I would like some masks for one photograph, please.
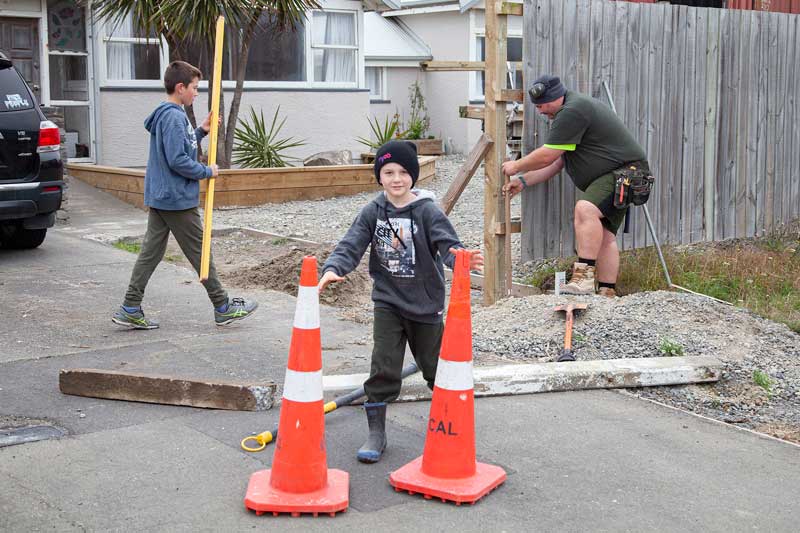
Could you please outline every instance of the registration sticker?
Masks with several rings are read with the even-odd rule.
[[[11,94],[6,96],[4,103],[7,109],[11,109],[26,108],[30,106],[30,105],[27,99],[23,99],[20,94]]]

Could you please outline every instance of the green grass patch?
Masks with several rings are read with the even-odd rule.
[[[287,238],[277,238],[272,241],[272,245],[276,245],[276,246],[280,245],[284,245],[290,242],[291,241]]]
[[[660,342],[659,347],[659,351],[665,356],[669,357],[684,356],[684,349],[682,345],[667,338],[663,338]]]
[[[766,391],[768,395],[772,396],[772,381],[768,374],[758,369],[753,372],[753,382],[762,388]]]
[[[141,243],[121,240],[114,243],[113,246],[118,249],[132,253],[138,254],[141,250]]]

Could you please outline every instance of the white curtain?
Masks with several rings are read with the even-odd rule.
[[[323,54],[323,80],[318,81],[339,82],[347,82],[356,81],[356,51],[352,49],[324,49]],[[351,14],[345,13],[326,13],[324,45],[356,45],[356,38],[355,17]]]
[[[108,79],[119,80],[129,80],[134,79],[134,70],[135,66],[134,51],[135,44],[115,42],[110,41],[106,42],[107,52],[107,75]],[[108,37],[134,37],[130,16],[128,16],[117,24],[108,23],[106,27]]]

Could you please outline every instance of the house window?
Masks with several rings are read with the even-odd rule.
[[[261,17],[258,29],[251,42],[248,59],[245,79],[251,81],[306,81],[306,33],[305,26],[302,22],[293,30],[278,30],[274,21],[266,14]]]
[[[366,67],[365,71],[366,75],[366,84],[369,91],[370,100],[386,100],[387,96],[385,91],[386,85],[386,68],[382,67]]]
[[[314,82],[357,82],[356,72],[357,72],[358,53],[356,12],[320,11],[313,11],[311,48],[313,56],[313,62]]]
[[[146,37],[133,26],[130,16],[119,21],[106,23],[103,41],[105,47],[106,69],[106,79],[126,81],[133,80],[159,80],[164,67],[161,63],[162,53],[159,39],[153,35]]]
[[[509,36],[507,39],[507,61],[522,62],[522,37],[513,37]],[[521,69],[519,70],[509,70],[509,75],[506,82],[507,87],[513,89],[521,89],[523,84],[523,73]],[[481,100],[484,96],[485,84],[485,72],[477,72],[474,77],[474,83],[473,96]],[[477,61],[485,61],[485,36],[477,36],[476,49]]]

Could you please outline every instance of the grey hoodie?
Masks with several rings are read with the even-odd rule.
[[[445,296],[445,283],[443,262],[452,268],[455,258],[448,250],[452,248],[463,248],[448,218],[435,203],[433,192],[422,190],[412,190],[418,197],[405,207],[397,208],[389,202],[383,192],[363,208],[346,234],[340,241],[322,268],[323,274],[329,270],[344,277],[357,266],[370,244],[369,272],[373,280],[372,299],[376,307],[393,309],[405,318],[426,323],[441,322]]]
[[[171,102],[162,102],[145,121],[145,128],[150,134],[150,146],[145,178],[144,204],[162,210],[183,210],[199,206],[199,180],[211,177],[212,173],[211,169],[197,161],[198,143],[207,133],[201,128],[193,129],[183,108]]]

